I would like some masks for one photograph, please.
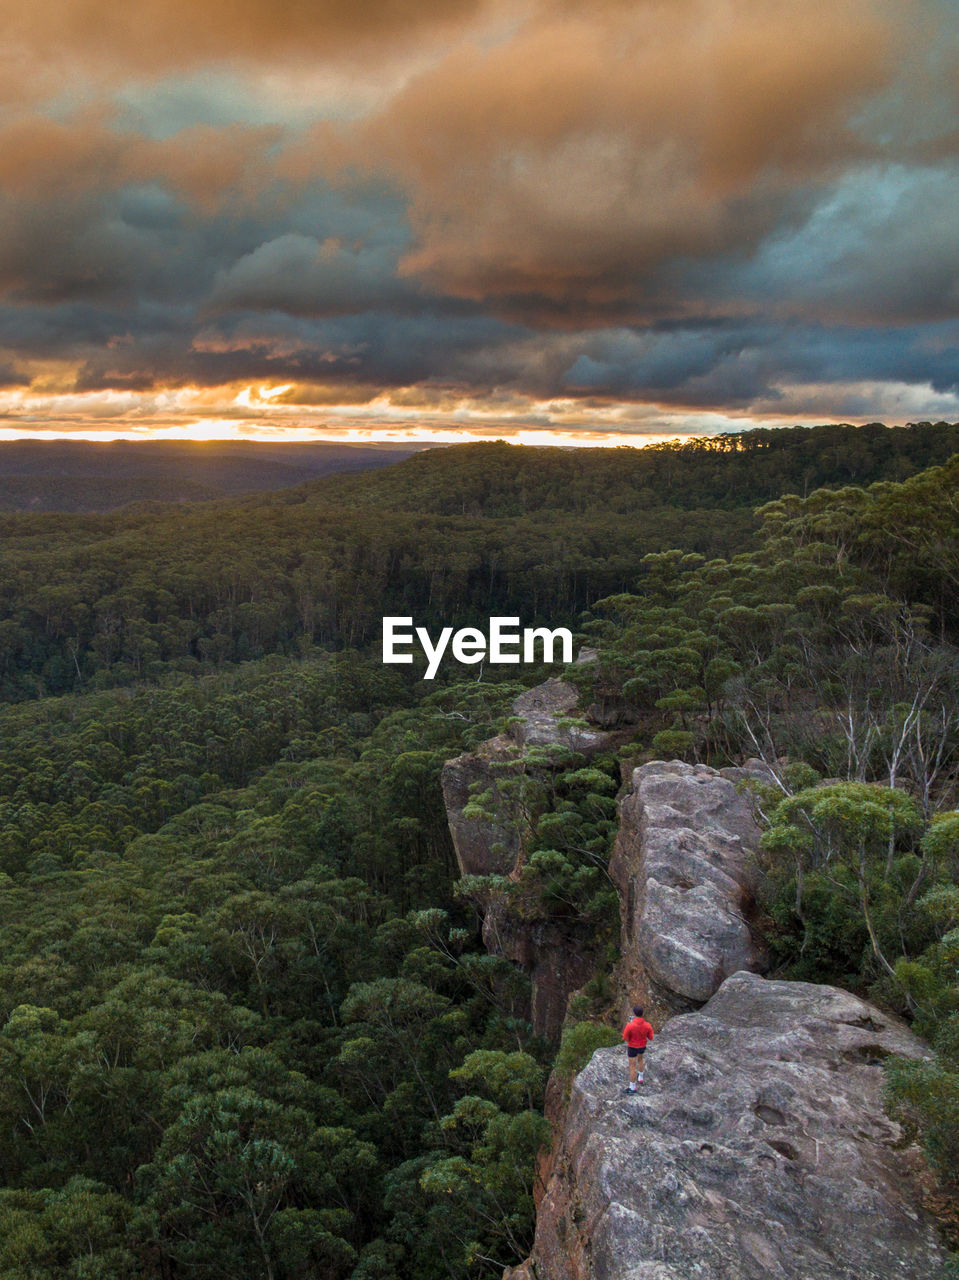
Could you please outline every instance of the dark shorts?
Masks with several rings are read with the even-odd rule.
[[[627,1057],[632,1058],[643,1055],[645,1051],[645,1045],[641,1048],[636,1048],[628,1046],[627,1049]]]

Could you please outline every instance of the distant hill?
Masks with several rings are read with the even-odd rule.
[[[417,446],[352,445],[318,442],[284,444],[156,441],[100,443],[50,440],[0,442],[0,511],[79,513],[107,512],[138,501],[193,502],[292,487],[333,473],[363,471],[400,461],[417,451]]]
[[[159,677],[277,654],[294,655],[316,645],[338,650],[377,643],[384,614],[413,615],[426,626],[475,625],[494,615],[522,616],[525,624],[571,622],[598,600],[634,589],[647,554],[674,550],[727,559],[753,548],[760,521],[754,509],[782,494],[902,481],[959,453],[959,423],[900,428],[837,426],[731,435],[643,449],[568,449],[475,443],[435,449],[361,475],[326,475],[292,487],[263,492],[276,466],[291,472],[310,446],[124,446],[110,451],[131,476],[72,477],[73,494],[90,485],[102,503],[119,498],[144,457],[156,463],[139,500],[117,512],[0,511],[0,699],[16,700]],[[155,500],[163,483],[183,496],[215,483],[247,486],[245,494],[174,505]],[[340,460],[368,460],[379,451],[339,449]],[[39,476],[54,496],[63,476]],[[51,465],[56,454],[34,453],[32,463]],[[86,465],[112,454],[79,453]]]
[[[501,441],[447,447],[374,444],[140,441],[107,443],[31,440],[0,443],[0,512],[102,514],[137,502],[196,502],[273,493],[272,501],[450,516],[519,517],[550,510],[593,515],[601,513],[625,515],[664,506],[685,509],[748,510],[789,491],[805,494],[820,487],[902,480],[959,452],[959,424],[940,422],[890,428],[878,423],[859,427],[843,424],[749,431],[643,447],[596,448],[518,447]]]
[[[903,426],[831,424],[812,427],[760,429],[642,447],[578,448],[513,446],[501,441],[429,450],[381,474],[336,478],[276,496],[278,502],[310,501],[449,516],[518,517],[551,510],[594,516],[599,513],[629,515],[660,507],[731,510],[757,507],[789,491],[804,496],[820,487],[864,486],[881,481],[901,481],[930,466],[941,465],[959,450],[959,423],[925,422]]]

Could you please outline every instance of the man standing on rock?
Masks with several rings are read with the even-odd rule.
[[[622,1038],[626,1042],[629,1072],[629,1083],[624,1092],[636,1092],[637,1082],[642,1084],[644,1079],[643,1064],[644,1054],[648,1043],[654,1039],[654,1030],[650,1023],[643,1018],[643,1006],[636,1005],[633,1009],[634,1016],[623,1029]]]

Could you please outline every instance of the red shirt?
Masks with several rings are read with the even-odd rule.
[[[634,1017],[626,1025],[623,1031],[622,1037],[630,1048],[644,1048],[654,1037],[654,1030],[650,1023],[641,1017]]]

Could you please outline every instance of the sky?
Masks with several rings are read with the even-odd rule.
[[[6,0],[0,59],[0,440],[28,436],[401,440],[515,439],[533,443],[626,443],[784,423],[959,420],[959,0],[299,0]]]

